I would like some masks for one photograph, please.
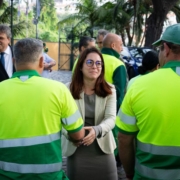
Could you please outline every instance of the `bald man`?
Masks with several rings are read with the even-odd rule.
[[[114,84],[116,88],[117,98],[117,108],[118,110],[121,104],[125,93],[126,86],[127,80],[126,82],[127,76],[127,75],[124,63],[118,58],[120,58],[120,54],[123,49],[123,45],[122,40],[120,36],[112,33],[109,33],[104,37],[103,42],[103,47],[101,51],[102,52],[105,63],[105,78],[107,82]]]
[[[119,59],[120,57],[120,53],[123,49],[123,45],[121,37],[117,35],[112,33],[109,33],[104,37],[103,42],[103,47],[101,51],[104,59],[105,67],[105,78],[107,82],[114,84],[116,89],[117,105],[117,110],[119,109],[123,99],[125,92],[127,81],[127,75],[124,63]],[[121,166],[119,165],[121,164],[119,159],[117,147],[114,152],[116,158],[117,164],[117,166]],[[117,139],[118,132],[115,128],[112,131],[117,145],[118,140]]]

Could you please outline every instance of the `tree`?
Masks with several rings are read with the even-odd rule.
[[[73,28],[73,32],[74,30],[75,35],[80,36],[78,35],[79,33],[77,32],[81,32],[81,35],[88,35],[92,37],[94,37],[94,24],[97,19],[97,15],[96,17],[98,6],[98,2],[95,0],[82,0],[78,3],[73,3],[75,4],[78,11],[79,12],[70,15],[58,22],[58,25],[61,24],[61,26],[64,25],[70,26],[70,24]],[[77,24],[74,24],[75,23]]]
[[[166,18],[167,13],[173,8],[178,1],[179,0],[152,0],[153,6],[153,11],[152,13],[147,20],[146,28],[145,41],[145,46],[150,47],[152,47],[152,43],[157,40],[158,40],[161,35],[163,27],[164,22]]]
[[[58,20],[56,11],[54,1],[50,0],[39,0],[40,4],[39,2],[40,8],[39,6],[35,6],[33,9],[35,22],[36,24],[38,22],[37,26],[38,34],[38,38],[42,39],[44,41],[58,41],[58,28],[57,30],[55,29],[57,26]]]
[[[180,23],[180,7],[179,0],[177,4],[176,2],[176,5],[170,10],[175,13],[177,22]]]
[[[56,11],[54,1],[50,0],[40,0],[40,6],[41,6],[40,8],[41,12],[39,20],[44,23],[49,30],[54,31],[54,26],[55,28],[58,22],[57,14]]]
[[[41,8],[40,7],[41,11],[40,18],[39,17],[40,22],[39,26],[40,32],[40,38],[45,41],[45,40],[52,41],[58,41],[58,29],[56,29],[58,21],[58,19],[55,7],[54,1],[50,0],[40,0]]]
[[[128,35],[128,41],[131,45],[132,37],[130,34],[126,33],[128,31],[129,32],[131,27],[130,25],[132,17],[133,17],[133,9],[131,5],[130,7],[130,4],[124,0],[118,0],[116,3],[112,2],[108,2],[99,7],[97,20],[98,19],[95,23],[96,26],[100,28],[103,27],[111,31],[112,30],[114,29],[116,33],[121,35],[122,37],[123,42],[125,45],[126,34]]]
[[[4,1],[0,7],[0,23],[3,24],[8,24],[10,27],[11,21],[11,7],[7,5],[6,1],[5,3]],[[23,35],[23,31],[25,28],[25,22],[23,21],[17,22],[16,20],[16,16],[13,16],[13,21],[14,23],[13,28],[13,32],[12,32],[14,36],[21,35]],[[17,14],[17,9],[13,7],[12,12],[14,13],[12,14]]]
[[[123,0],[117,0],[112,9],[113,10],[111,14],[115,14],[112,18],[112,22],[114,21],[115,25],[116,33],[121,33],[122,37],[124,37],[127,35],[129,43],[127,44],[132,45],[132,41],[136,36],[136,44],[138,45],[140,42],[141,37],[143,33],[142,28],[145,23],[145,33],[141,41],[141,45],[145,36],[145,46],[147,46],[151,47],[151,44],[159,38],[162,32],[163,26],[167,16],[168,13],[171,9],[176,15],[178,20],[180,21],[180,7],[178,3],[178,5],[176,4],[180,1],[178,0],[171,0],[173,1],[165,0],[130,0],[123,2]],[[110,16],[110,13],[107,13],[107,16]],[[128,16],[129,14],[129,18],[127,18]],[[123,30],[125,29],[126,31]]]
[[[75,20],[78,21],[75,25],[73,30],[75,33],[79,31],[80,27],[85,27],[85,30],[83,34],[88,35],[87,32],[93,37],[95,32],[93,30],[97,29],[104,28],[110,31],[114,31],[122,36],[123,41],[125,45],[143,45],[145,40],[145,46],[150,47],[153,42],[157,40],[160,36],[169,11],[172,10],[176,15],[177,19],[180,23],[180,8],[179,4],[180,0],[120,0],[116,0],[107,2],[99,6],[99,2],[103,2],[103,0],[91,0],[93,1],[85,0],[81,0],[81,2],[77,4],[77,8],[79,12],[71,15],[60,21],[58,24],[62,24],[66,25],[71,24],[75,22]],[[128,43],[126,43],[125,39],[128,39]]]
[[[100,24],[98,25],[103,26],[110,29],[111,31],[114,27],[116,33],[121,35],[124,45],[128,44],[130,47],[133,43],[134,45],[134,40],[136,40],[136,44],[139,44],[141,39],[143,35],[143,31],[144,21],[146,21],[147,17],[152,11],[152,6],[150,6],[150,4],[151,0],[128,0],[130,1],[124,0],[118,0],[115,2],[108,2],[104,4],[100,7],[99,8],[98,12],[99,12],[97,20],[94,25]],[[127,39],[129,40],[126,44],[125,40]]]

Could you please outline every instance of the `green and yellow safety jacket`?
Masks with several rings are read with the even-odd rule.
[[[62,170],[61,139],[61,130],[62,126],[70,133],[79,131],[84,124],[74,100],[65,85],[59,82],[40,77],[36,71],[31,70],[29,71],[20,71],[15,73],[11,79],[4,81],[0,84],[0,92],[1,96],[0,101],[0,120],[1,124],[0,137],[0,180],[14,179],[33,180],[39,180],[37,179],[47,180],[58,179],[56,180],[68,179]]]
[[[136,160],[134,180],[140,180],[138,179],[149,180],[180,180],[180,142],[179,138],[180,116],[180,68],[180,61],[170,61],[160,69],[152,73],[150,73],[137,79],[128,90],[118,114],[116,125],[121,133],[127,134],[136,134],[137,143],[136,144]]]

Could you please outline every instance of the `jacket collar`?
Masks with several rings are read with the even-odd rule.
[[[113,56],[119,59],[120,58],[120,54],[114,50],[110,48],[102,48],[101,52],[103,53],[101,54],[105,54]]]
[[[164,69],[165,68],[171,68],[174,72],[180,76],[180,61],[174,60],[175,61],[170,61],[165,64],[162,68]]]
[[[25,70],[21,71],[18,71],[13,74],[12,78],[14,78],[18,77],[19,78],[21,76],[28,76],[29,78],[33,76],[40,76],[37,71],[33,70]]]

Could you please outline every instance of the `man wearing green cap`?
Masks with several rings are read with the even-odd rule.
[[[153,73],[148,74],[141,78],[137,79],[128,91],[124,99],[118,114],[116,124],[119,130],[119,134],[118,136],[120,149],[119,149],[120,157],[125,170],[127,179],[140,180],[176,180],[180,179],[180,142],[178,134],[179,134],[180,120],[180,41],[180,24],[175,24],[167,28],[160,39],[152,44],[159,48],[159,59],[161,68]]]

